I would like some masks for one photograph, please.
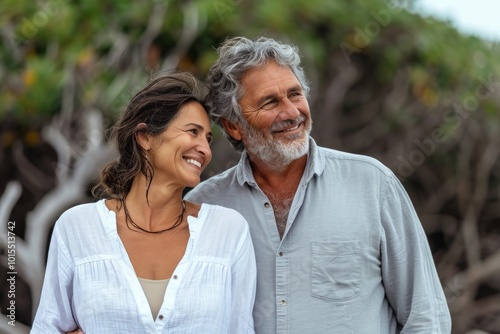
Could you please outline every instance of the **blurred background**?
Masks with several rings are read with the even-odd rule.
[[[1,308],[0,333],[28,333],[39,300],[49,239],[54,222],[63,211],[74,205],[92,200],[90,191],[103,164],[114,157],[105,134],[133,95],[158,71],[187,70],[202,80],[216,56],[215,49],[226,36],[242,35],[252,38],[262,35],[297,45],[302,52],[303,64],[312,86],[310,102],[314,124],[313,135],[318,144],[340,150],[373,156],[391,168],[401,181],[412,199],[428,237],[453,318],[453,333],[500,333],[500,79],[499,36],[494,28],[499,10],[494,0],[469,2],[465,14],[455,15],[448,0],[440,2],[437,9],[431,1],[339,0],[335,1],[309,0],[171,0],[85,0],[2,0],[0,6],[0,253]],[[216,140],[212,147],[214,158],[204,174],[206,178],[235,164],[239,157],[215,128]],[[467,21],[474,13],[489,31],[471,25]]]

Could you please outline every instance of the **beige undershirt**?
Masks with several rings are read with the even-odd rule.
[[[165,293],[169,280],[170,279],[157,280],[153,280],[141,278],[138,277],[140,283],[150,306],[153,317],[155,320],[163,303]]]

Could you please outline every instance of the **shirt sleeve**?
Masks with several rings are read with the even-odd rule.
[[[256,266],[254,250],[247,224],[245,221],[245,227],[243,235],[237,247],[236,254],[232,266],[232,283],[231,318],[230,333],[254,333],[254,324],[252,314],[254,304],[256,289]]]
[[[451,333],[451,320],[447,304],[433,260],[426,236],[409,197],[399,181],[392,175],[387,181],[381,202],[381,256],[382,276],[387,298],[395,313],[402,333],[426,333]]]
[[[57,224],[52,236],[49,250],[47,263],[40,301],[32,327],[31,333],[65,333],[74,330],[78,327],[73,317],[71,303],[72,305],[72,293],[73,289],[72,282],[74,267],[69,251],[62,241]]]

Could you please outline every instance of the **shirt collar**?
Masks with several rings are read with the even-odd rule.
[[[324,170],[325,166],[325,153],[321,150],[319,148],[312,137],[309,137],[309,147],[308,158],[303,178],[303,181],[307,183],[311,180],[314,175],[321,175]],[[242,187],[246,182],[251,186],[256,187],[257,185],[255,180],[253,174],[250,162],[248,155],[245,150],[241,155],[240,161],[236,167],[236,173],[238,182]]]

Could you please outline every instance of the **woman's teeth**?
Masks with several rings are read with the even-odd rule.
[[[193,165],[198,166],[196,167],[201,168],[201,163],[193,159],[186,159],[186,162]]]

